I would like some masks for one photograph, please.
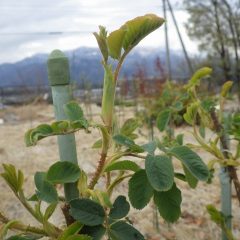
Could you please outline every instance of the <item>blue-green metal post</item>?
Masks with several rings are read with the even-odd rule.
[[[220,175],[221,193],[221,210],[224,215],[226,218],[226,225],[228,229],[231,229],[231,224],[232,206],[232,186],[228,171],[227,170],[226,168],[222,168],[221,167],[219,177]],[[226,235],[223,230],[222,235],[222,240],[228,240],[227,236]]]
[[[48,59],[48,76],[51,87],[52,92],[52,96],[56,120],[67,120],[67,117],[62,106],[72,100],[72,92],[70,84],[70,78],[69,63],[67,57],[59,50],[54,50],[50,55]],[[78,165],[75,138],[74,134],[67,134],[69,135],[58,136],[58,144],[60,159],[60,161],[68,161]],[[76,183],[69,183],[64,185],[65,197],[67,202],[74,198],[78,198],[79,195]]]

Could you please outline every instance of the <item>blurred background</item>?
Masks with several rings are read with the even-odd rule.
[[[81,90],[101,88],[103,73],[101,68],[100,57],[95,38],[92,33],[98,30],[98,24],[106,26],[109,32],[119,27],[126,21],[137,16],[149,13],[153,13],[166,18],[166,24],[143,41],[128,58],[121,73],[121,79],[125,80],[124,86],[126,95],[133,79],[139,78],[138,86],[143,78],[151,79],[155,81],[164,82],[167,78],[179,82],[185,82],[190,76],[194,70],[204,65],[214,67],[214,74],[219,84],[230,79],[237,83],[239,79],[239,57],[240,33],[238,21],[240,13],[239,0],[209,0],[205,1],[197,0],[140,0],[136,3],[135,1],[119,0],[114,1],[106,0],[99,1],[71,0],[36,1],[30,0],[19,1],[15,0],[1,0],[0,6],[0,106],[32,101],[33,97],[39,96],[49,92],[46,65],[46,61],[49,53],[56,48],[63,50],[69,58],[71,69],[71,77],[76,89]],[[83,92],[79,91],[78,95],[82,96]],[[16,95],[25,95],[24,97]]]

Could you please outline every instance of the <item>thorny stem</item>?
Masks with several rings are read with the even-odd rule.
[[[100,160],[99,160],[97,168],[91,181],[89,185],[89,189],[93,189],[95,186],[98,180],[101,175],[102,171],[104,167],[105,162],[107,155],[106,153],[102,152],[101,155]]]
[[[17,223],[12,225],[11,224],[10,229],[20,230],[19,231],[34,233],[40,235],[48,236],[48,234],[43,230],[45,229],[38,228],[33,226],[27,225],[25,225],[20,222]],[[1,222],[6,224],[11,221],[13,220],[10,220],[0,212],[0,220]]]
[[[211,117],[213,121],[216,132],[219,134],[220,140],[223,150],[222,149],[223,154],[226,159],[229,159],[229,149],[226,135],[224,134],[224,130],[216,115],[215,109],[213,108],[210,112]],[[233,181],[235,188],[237,196],[240,205],[240,184],[236,170],[236,168],[232,166],[227,166],[226,168],[229,174],[231,181]]]

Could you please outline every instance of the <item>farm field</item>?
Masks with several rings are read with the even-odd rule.
[[[52,105],[42,104],[36,104],[17,107],[10,107],[0,111],[0,118],[4,119],[4,123],[0,125],[0,167],[2,163],[9,163],[14,164],[17,168],[22,169],[26,178],[24,188],[27,196],[31,196],[34,192],[34,183],[33,176],[36,171],[44,171],[59,158],[58,153],[56,137],[51,137],[40,141],[37,146],[27,148],[24,144],[24,134],[29,128],[34,127],[41,123],[54,121]],[[181,217],[176,223],[172,224],[165,223],[161,217],[158,217],[159,226],[157,230],[155,210],[152,202],[141,212],[131,208],[129,219],[143,234],[147,240],[175,239],[178,240],[209,240],[220,239],[220,229],[210,219],[204,207],[208,204],[213,204],[219,209],[220,202],[219,198],[220,192],[218,173],[215,173],[215,177],[212,184],[208,184],[200,182],[196,189],[189,188],[187,184],[180,181],[176,182],[181,187],[183,200]],[[87,134],[83,132],[77,132],[76,137],[79,165],[83,170],[91,175],[95,170],[99,156],[99,150],[88,148],[99,138],[100,134],[98,130],[93,130],[92,134]],[[24,209],[14,196],[4,181],[0,180],[0,210],[7,214],[10,219],[16,218],[21,219],[29,223],[33,223],[32,218]],[[240,214],[234,190],[233,191],[233,232],[237,240],[240,239]],[[176,128],[176,133],[184,133],[186,137],[184,139],[184,143],[193,143],[194,140],[191,135],[187,126]],[[123,121],[133,116],[133,108],[124,108],[124,112],[120,112],[120,120]],[[121,194],[127,196],[127,179],[117,189],[114,195]],[[52,216],[51,221],[61,225],[63,220],[60,209]],[[100,121],[100,108],[95,105],[91,105],[94,117],[93,120],[97,122]],[[148,134],[147,130],[143,127],[141,131],[144,135],[137,140],[138,143],[144,143]],[[203,160],[207,160],[209,156],[199,151],[198,153]],[[162,135],[156,129],[155,136],[157,137]],[[178,168],[178,162],[174,161],[175,168]],[[144,163],[136,160],[140,165]]]

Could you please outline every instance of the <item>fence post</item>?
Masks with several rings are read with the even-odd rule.
[[[66,120],[67,118],[64,112],[63,107],[66,103],[72,100],[72,90],[70,84],[70,80],[69,63],[67,57],[59,50],[54,50],[50,55],[48,59],[48,76],[51,87],[52,92],[52,96],[56,120]],[[60,161],[68,161],[78,165],[77,156],[75,138],[75,134],[69,134],[62,136],[58,136],[58,146],[60,158]],[[65,196],[67,202],[74,198],[78,198],[79,195],[77,187],[77,183],[68,183],[64,184],[64,188]]]

